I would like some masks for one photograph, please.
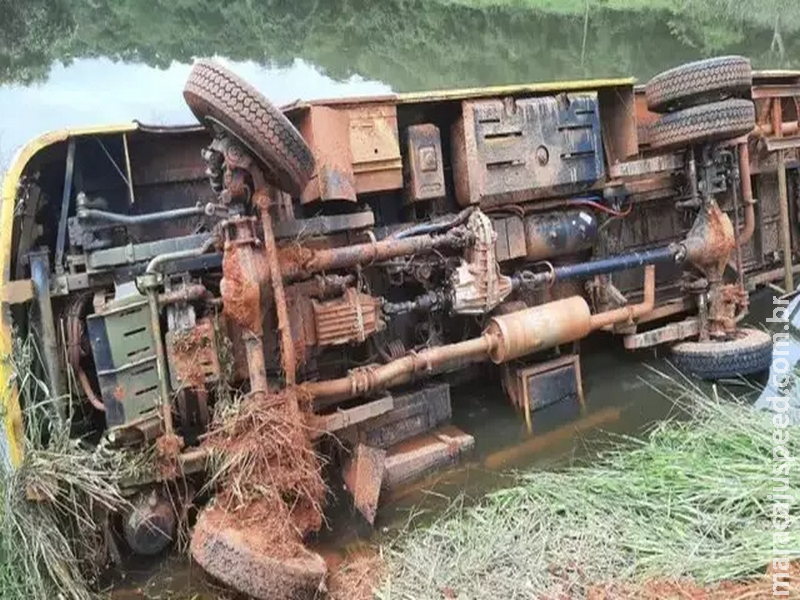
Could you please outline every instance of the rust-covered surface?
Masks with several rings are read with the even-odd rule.
[[[346,200],[355,202],[357,194],[399,189],[403,188],[403,176],[397,120],[397,107],[392,103],[364,103],[350,106],[310,106],[298,116],[299,129],[311,147],[317,165],[315,174],[303,193],[301,200],[306,203],[316,200]]]
[[[300,131],[314,154],[316,165],[316,171],[303,193],[301,199],[304,204],[319,199],[323,201],[338,200],[356,201],[356,185],[350,141],[350,117],[347,111],[323,106],[311,106],[300,122]]]
[[[424,235],[402,238],[391,238],[378,241],[334,248],[313,249],[293,244],[279,248],[278,255],[283,276],[288,280],[304,278],[319,272],[358,266],[367,266],[373,263],[399,257],[421,253],[428,253],[437,248],[462,247],[468,242],[464,236],[453,232],[437,236]]]
[[[446,192],[445,188],[444,165],[442,151],[442,142],[439,128],[431,123],[416,125],[407,127],[407,159],[408,181],[407,198],[413,202],[443,198]]]
[[[319,346],[340,345],[350,343],[363,343],[371,335],[385,327],[381,317],[379,300],[369,295],[351,288],[340,298],[321,302],[312,299],[313,314],[315,327],[314,338],[315,344]]]
[[[90,151],[72,190],[62,188],[67,141],[30,163],[43,177],[20,179],[4,190],[3,215],[8,224],[21,217],[23,237],[48,246],[48,255],[66,257],[52,275],[53,309],[71,305],[78,292],[97,299],[95,314],[67,314],[67,355],[87,398],[84,408],[100,423],[103,411],[117,442],[138,447],[154,444],[158,460],[155,479],[175,480],[187,464],[196,473],[216,454],[216,499],[202,511],[191,547],[197,562],[221,581],[257,598],[319,597],[325,577],[324,562],[303,547],[303,538],[322,528],[327,468],[341,470],[359,511],[372,523],[382,491],[450,462],[474,442],[468,434],[450,428],[430,434],[452,416],[447,372],[467,373],[476,362],[503,364],[505,391],[528,418],[536,407],[581,393],[579,358],[566,347],[599,329],[623,337],[629,349],[729,335],[748,308],[743,286],[792,272],[792,252],[800,251],[800,236],[792,237],[800,179],[790,170],[799,164],[798,77],[774,75],[758,79],[752,91],[758,117],[752,135],[711,145],[693,144],[665,154],[648,147],[647,125],[657,117],[628,81],[557,84],[301,103],[288,111],[303,140],[289,128],[269,141],[278,158],[313,172],[309,185],[290,194],[272,187],[269,160],[254,157],[229,128],[98,132],[111,155],[107,161],[95,139],[80,139]],[[55,215],[64,190],[66,219],[78,192],[112,216],[55,253],[42,215]],[[151,330],[159,341],[165,338],[170,376],[166,393],[152,394],[168,377],[154,379],[152,362],[123,366]],[[23,262],[30,248],[22,244],[6,267],[19,280],[0,287],[0,298],[20,304],[36,299]],[[129,321],[138,306],[144,320],[124,327],[106,309],[112,300],[136,299],[121,310]],[[157,225],[126,228],[125,220],[161,211]],[[101,271],[95,250],[119,257],[114,270]],[[164,208],[181,208],[191,219],[165,219]],[[201,234],[216,241],[197,249],[186,240]],[[274,126],[288,127],[277,111],[269,117]],[[143,290],[151,292],[144,311]]]
[[[475,441],[474,437],[452,425],[440,428],[429,433],[404,442],[393,447],[387,454],[385,462],[385,473],[383,483],[383,488],[388,491],[396,489],[404,484],[457,461],[462,454],[470,452],[474,447]]]
[[[228,238],[225,243],[222,267],[223,277],[220,287],[225,315],[245,330],[256,335],[261,335],[263,329],[262,304],[262,287],[268,276],[268,269],[265,256],[256,246],[256,240],[254,231],[255,219],[244,217],[229,221]]]
[[[687,252],[687,258],[711,280],[715,281],[719,280],[735,245],[735,237],[731,220],[719,207],[716,201],[710,199],[700,210],[693,226],[686,238],[685,245]]]
[[[472,204],[492,206],[589,188],[605,174],[598,102],[596,94],[577,94],[555,97],[475,101],[463,103],[461,117],[452,128],[453,173],[456,199],[463,207]]]
[[[190,388],[204,388],[207,381],[212,382],[218,380],[221,372],[214,325],[210,318],[205,318],[198,321],[193,329],[174,331],[166,333],[167,355],[173,389]]]
[[[344,469],[344,481],[353,498],[355,508],[359,511],[370,524],[374,523],[385,469],[386,451],[382,449],[360,444],[355,448]]]

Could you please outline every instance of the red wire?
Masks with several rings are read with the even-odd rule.
[[[627,216],[631,213],[633,206],[632,202],[629,206],[626,211],[623,212],[615,210],[596,202],[590,200],[576,199],[572,199],[569,204],[586,205],[611,215],[618,217],[623,217]]]

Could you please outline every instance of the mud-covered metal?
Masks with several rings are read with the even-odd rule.
[[[305,279],[318,272],[364,266],[398,257],[431,252],[437,249],[465,247],[471,240],[463,229],[457,228],[441,235],[419,235],[400,239],[392,238],[371,242],[340,247],[315,249],[292,244],[279,248],[278,253],[281,268],[284,278],[291,280]]]
[[[524,221],[524,237],[526,248],[526,259],[533,261],[543,260],[577,253],[593,246],[597,239],[598,227],[597,219],[590,210],[574,210],[556,213],[534,214],[527,216]]]
[[[214,325],[210,317],[206,317],[197,321],[193,328],[170,331],[166,333],[166,346],[172,389],[177,390],[184,388],[204,389],[207,383],[212,384],[219,380],[221,372]]]
[[[446,192],[445,187],[444,166],[440,130],[433,124],[428,123],[409,126],[406,131],[407,137],[407,159],[408,181],[407,196],[409,201],[413,202],[443,198]]]
[[[717,202],[712,198],[707,198],[700,209],[692,227],[683,244],[686,249],[686,258],[696,267],[711,281],[718,281],[721,277],[735,244],[735,238],[732,224],[730,218],[720,208]]]
[[[582,297],[574,296],[538,306],[492,318],[486,331],[493,341],[489,355],[493,363],[500,364],[542,350],[554,347],[561,344],[581,339],[591,332],[590,308]]]
[[[385,469],[386,451],[380,448],[371,447],[364,444],[358,444],[344,467],[344,483],[352,495],[355,508],[359,511],[370,524],[374,523]]]
[[[311,148],[316,162],[316,172],[300,197],[303,203],[319,200],[345,200],[355,202],[359,194],[403,188],[403,179],[396,106],[391,102],[347,106],[311,106],[299,116],[299,130]]]
[[[341,298],[321,302],[315,300],[311,300],[314,322],[314,337],[313,341],[316,346],[330,346],[351,343],[363,343],[370,336],[385,327],[380,314],[380,300],[350,287]]]
[[[234,217],[227,222],[224,229],[225,235],[224,252],[222,266],[223,278],[220,285],[224,314],[245,330],[259,336],[263,333],[262,300],[262,284],[268,277],[268,266],[256,234],[257,219],[253,217]]]
[[[605,171],[598,99],[596,94],[588,93],[523,99],[508,98],[501,100],[466,101],[462,105],[462,115],[452,128],[451,143],[456,198],[463,207],[472,204],[491,206],[584,189],[604,177]]]
[[[156,556],[168,547],[174,539],[177,528],[177,518],[173,503],[159,495],[155,490],[148,494],[141,494],[132,501],[130,510],[123,520],[123,531],[125,539],[128,545],[135,554],[143,556]]]
[[[512,292],[512,282],[510,277],[501,273],[495,254],[496,235],[489,218],[477,209],[470,216],[466,227],[474,241],[464,252],[464,258],[452,277],[451,307],[453,312],[460,314],[485,314],[502,302]]]

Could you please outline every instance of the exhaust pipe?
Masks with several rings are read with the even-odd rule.
[[[303,384],[304,389],[315,399],[317,409],[327,408],[374,391],[400,385],[420,376],[428,376],[462,367],[473,362],[491,361],[499,364],[584,338],[593,331],[619,323],[631,322],[653,310],[655,301],[655,267],[649,264],[645,269],[644,298],[642,303],[592,315],[586,300],[580,296],[574,296],[492,318],[481,336],[460,342],[432,348],[400,358],[383,365],[354,369],[343,378]]]

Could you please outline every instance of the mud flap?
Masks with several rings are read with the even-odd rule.
[[[353,497],[355,507],[371,525],[374,524],[385,468],[386,450],[371,447],[363,444],[359,444],[345,466],[344,473],[345,484]]]

